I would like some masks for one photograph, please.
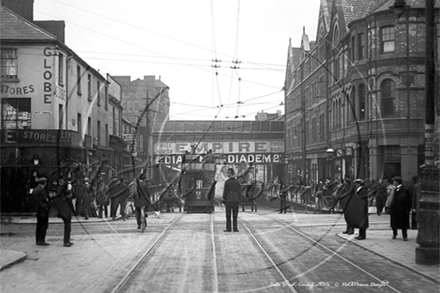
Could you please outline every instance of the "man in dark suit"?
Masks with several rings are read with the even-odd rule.
[[[333,210],[339,200],[341,203],[344,215],[344,218],[346,222],[346,230],[341,233],[350,235],[354,234],[354,228],[350,222],[347,211],[348,206],[354,193],[354,188],[351,181],[350,177],[346,175],[344,179],[344,183],[341,185],[337,191],[336,199],[333,204],[331,208],[328,210]]]
[[[368,190],[365,186],[365,181],[362,179],[357,179],[353,182],[355,182],[356,189],[356,193],[352,200],[352,204],[350,216],[351,218],[351,222],[354,228],[359,228],[359,235],[354,239],[361,240],[366,239],[366,230],[369,226],[368,211]]]
[[[402,230],[403,241],[407,241],[407,230],[409,226],[409,213],[411,209],[411,196],[408,192],[406,188],[402,185],[402,177],[393,177],[393,183],[396,187],[392,201],[390,205],[390,223],[393,233],[392,239],[396,239],[398,229]]]
[[[46,246],[51,245],[45,241],[46,233],[49,223],[49,212],[50,202],[49,197],[45,189],[47,182],[47,178],[42,177],[38,179],[38,186],[34,189],[32,194],[35,202],[37,222],[36,231],[36,245],[42,246]]]
[[[59,217],[61,217],[64,223],[64,246],[69,247],[73,245],[70,241],[71,227],[71,223],[72,213],[74,209],[72,201],[72,185],[63,179],[60,179],[60,184],[56,197],[54,201],[58,209]]]
[[[233,232],[239,232],[237,225],[237,221],[239,205],[240,195],[241,189],[239,181],[233,176],[235,173],[233,168],[229,168],[226,173],[228,177],[224,185],[223,200],[225,202],[226,212],[226,230],[223,232],[231,232],[231,215],[232,213],[233,225]]]

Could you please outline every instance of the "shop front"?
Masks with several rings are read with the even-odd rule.
[[[1,212],[32,212],[33,204],[30,189],[36,186],[35,180],[40,177],[47,177],[49,183],[61,177],[69,176],[73,178],[77,176],[81,176],[85,169],[87,158],[87,153],[85,148],[78,146],[80,143],[78,133],[66,130],[26,130],[19,129],[15,130],[1,130],[1,208]]]

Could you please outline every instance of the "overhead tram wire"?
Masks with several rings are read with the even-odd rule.
[[[97,16],[113,21],[127,26],[145,31],[165,38],[191,46],[204,50],[211,51],[213,50],[197,45],[175,38],[162,34],[131,24],[121,21],[117,19],[113,18],[100,14],[81,8],[62,1],[55,0],[51,0],[61,4],[72,7],[72,8],[80,10]],[[259,63],[251,62],[246,60],[242,60],[250,64],[263,67],[263,68],[273,70],[270,68],[265,66],[265,63]],[[219,53],[224,56],[227,57],[233,57],[231,56],[223,53]],[[37,11],[41,13],[47,14],[43,12],[36,10]],[[281,65],[279,66],[283,66],[285,65]]]
[[[111,72],[110,68],[108,67],[107,66],[97,54],[93,50],[93,48],[88,41],[87,38],[85,38],[81,31],[76,27],[77,31],[78,29],[78,34],[76,33],[74,29],[70,28],[74,33],[88,49],[90,49],[92,53],[98,61],[103,67],[107,72]],[[72,21],[72,18],[67,10],[62,6],[63,9],[67,15],[70,20]],[[56,10],[62,15],[62,14],[54,4],[52,3]],[[79,37],[78,35],[79,33]]]
[[[208,72],[211,74],[213,73],[211,72],[206,69],[205,69],[198,65],[189,64],[174,58],[174,57],[167,56],[145,48],[135,44],[122,40],[110,35],[102,33],[85,26],[77,24],[73,22],[64,20],[66,21],[64,22],[70,23],[74,25],[90,31],[95,33],[120,42],[152,53],[162,57],[170,59],[178,62],[182,65],[186,65],[194,68],[200,70]],[[279,88],[275,86],[274,86],[246,80],[242,80],[242,81],[254,84],[261,86],[273,88]],[[35,10],[50,17],[55,18],[57,17],[41,11]],[[218,73],[215,75],[221,76],[228,77],[226,76]],[[121,60],[125,62],[127,61],[125,60]],[[179,65],[177,64],[172,64],[175,65]]]
[[[213,54],[213,60],[214,64],[212,67],[214,68],[215,74],[213,77],[213,100],[214,98],[214,90],[215,84],[217,85],[218,97],[219,101],[219,105],[222,105],[221,94],[218,76],[218,67],[219,69],[220,65],[216,64],[222,61],[218,59],[217,58],[216,37],[215,22],[214,11],[214,7],[213,0],[211,0],[211,35],[212,45],[213,47],[211,51]],[[215,117],[217,117],[217,116],[220,112],[219,111]]]
[[[241,5],[240,4],[240,0],[238,0],[237,22],[236,29],[235,49],[234,54],[234,58],[233,63],[237,64],[241,63],[238,58],[239,38],[239,31],[240,9]],[[241,102],[240,100],[241,86],[241,78],[239,74],[238,73],[237,69],[240,69],[240,67],[236,65],[235,65],[231,67],[234,71],[237,76],[238,82],[238,89],[237,108],[236,113],[234,119],[236,119],[239,117],[238,115]]]

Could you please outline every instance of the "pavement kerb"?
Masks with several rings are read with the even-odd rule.
[[[28,256],[23,252],[19,251],[7,250],[5,251],[3,250],[0,257],[1,261],[0,260],[1,265],[0,270],[1,271],[14,265],[15,264],[25,260]]]
[[[337,236],[346,240],[373,253],[382,257],[386,258],[392,262],[400,266],[402,266],[406,268],[431,280],[439,284],[440,284],[440,280],[437,279],[429,275],[419,271],[412,267],[390,257],[375,250],[373,250],[367,246],[363,245],[360,241],[356,240],[352,240],[355,238],[353,237],[345,237],[342,233],[338,233]]]

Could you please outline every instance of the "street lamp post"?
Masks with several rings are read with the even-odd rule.
[[[434,162],[434,138],[435,134],[434,130],[435,120],[435,69],[434,46],[435,33],[434,16],[434,0],[426,0],[425,15],[426,42],[425,61],[425,153],[425,162],[422,173],[422,196],[419,202],[420,206],[418,218],[419,224],[419,228],[417,238],[417,242],[420,246],[416,248],[416,263],[421,264],[437,264],[440,262],[439,253],[439,204],[439,171]]]

